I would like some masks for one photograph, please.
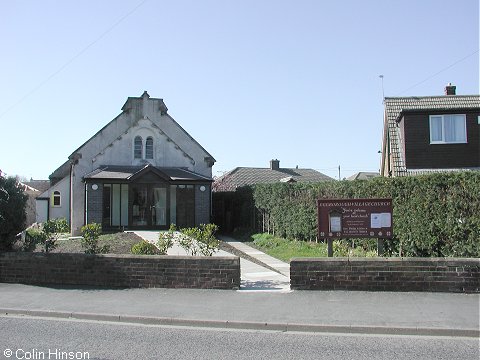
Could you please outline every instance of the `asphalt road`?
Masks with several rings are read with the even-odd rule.
[[[87,321],[5,316],[0,316],[0,359],[270,359],[410,359],[449,359],[479,359],[479,340],[474,338],[409,336],[350,335],[240,330],[155,326]]]

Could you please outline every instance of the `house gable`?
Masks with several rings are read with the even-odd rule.
[[[192,171],[211,177],[211,168],[216,160],[167,113],[168,110],[162,99],[151,98],[146,91],[140,98],[130,97],[121,109],[124,111],[107,124],[69,156],[69,160],[51,174],[52,182],[58,181],[68,174],[69,168],[72,163],[85,168],[84,173],[92,172],[99,163],[108,163],[118,165],[134,165],[147,162],[133,158],[133,136],[141,136],[145,147],[145,140],[149,135],[161,145],[155,147],[157,156],[147,161],[156,166],[186,166]]]
[[[160,127],[147,117],[140,119],[122,134],[113,140],[113,142],[106,144],[91,159],[92,163],[101,164],[126,165],[140,165],[148,163],[161,167],[169,166],[186,167],[194,168],[196,164],[195,156],[190,155],[181,143],[173,139],[164,132]],[[135,159],[135,139],[139,139],[141,144],[141,156]],[[151,141],[151,156],[146,156],[147,141]]]
[[[446,96],[409,97],[385,98],[384,132],[382,150],[381,175],[386,176],[401,176],[445,170],[480,169],[480,149],[479,141],[480,133],[478,119],[480,108],[480,95],[448,95]],[[430,144],[429,116],[436,114],[466,114],[468,139],[466,144]]]
[[[402,150],[405,161],[405,165],[407,169],[428,169],[426,168],[439,169],[472,168],[480,166],[479,155],[479,141],[480,135],[477,120],[480,114],[479,110],[452,109],[447,111],[443,110],[413,111],[408,111],[404,112],[399,122],[403,144]],[[451,114],[465,115],[466,135],[466,142],[462,143],[450,143],[440,144],[432,143],[430,137],[430,116]]]

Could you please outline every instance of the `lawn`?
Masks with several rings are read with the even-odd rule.
[[[327,257],[327,244],[322,242],[318,243],[314,242],[304,241],[289,240],[271,235],[271,234],[262,233],[262,234],[253,234],[250,239],[254,241],[248,241],[245,243],[264,252],[271,256],[286,262],[288,262],[295,257]],[[376,255],[376,253],[370,249],[364,249],[359,246],[352,249],[347,242],[334,241],[333,245],[334,257],[345,257],[349,256],[360,257],[371,257]]]
[[[109,245],[110,249],[109,253],[114,254],[131,254],[131,247],[142,240],[139,236],[133,233],[119,232],[120,233],[104,234],[100,235],[99,240],[99,246]],[[57,241],[57,248],[50,252],[55,253],[84,253],[84,250],[81,245],[81,239],[77,238],[73,239],[62,239]],[[42,245],[37,245],[36,252],[41,252],[43,248]]]
[[[289,240],[282,238],[276,237],[270,234],[255,234],[250,237],[254,240],[251,242],[247,242],[247,244],[260,250],[268,254],[269,255],[286,262],[289,262],[292,257],[327,257],[327,244],[321,243]]]

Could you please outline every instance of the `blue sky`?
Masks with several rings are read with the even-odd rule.
[[[441,95],[447,82],[457,85],[457,94],[479,94],[479,0],[426,0],[260,1],[256,0],[234,1],[87,0],[81,1],[19,0],[3,2],[0,17],[0,169],[8,174],[44,179],[66,160],[70,154],[119,113],[128,96],[140,96],[146,89],[152,97],[163,98],[171,116],[217,159],[213,172],[217,176],[237,166],[267,167],[271,158],[279,158],[281,167],[313,168],[336,178],[340,164],[342,179],[358,171],[377,171],[379,167],[383,116],[381,73],[386,96]]]

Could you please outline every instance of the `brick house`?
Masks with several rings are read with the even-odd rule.
[[[423,174],[434,172],[469,170],[480,170],[480,95],[456,95],[456,87],[450,84],[445,87],[445,95],[441,96],[413,97],[388,97],[384,99],[385,109],[381,167],[381,176],[403,176]]]
[[[181,227],[192,226],[210,222],[211,212],[211,197],[212,169],[215,159],[168,114],[168,110],[162,99],[151,98],[146,91],[141,97],[129,97],[122,108],[122,113],[112,120],[70,155],[68,160],[50,175],[51,187],[37,198],[37,221],[41,222],[51,218],[65,217],[69,220],[73,234],[78,234],[84,224],[93,222],[100,223],[104,229],[126,228],[147,229],[166,229],[172,222]]]

